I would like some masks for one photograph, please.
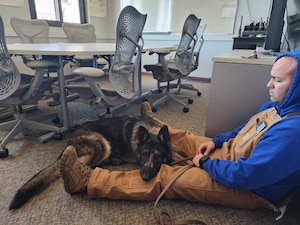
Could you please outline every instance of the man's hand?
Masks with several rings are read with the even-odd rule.
[[[199,154],[200,154],[204,155],[209,156],[212,151],[215,150],[215,145],[213,141],[207,141],[209,142],[202,143],[196,151],[196,155]]]
[[[200,157],[201,159],[204,155],[209,156],[210,153],[214,150],[215,150],[215,146],[214,142],[210,141],[204,143],[202,143],[196,151],[196,153],[192,161],[193,161],[194,165],[197,167],[199,167],[199,163]]]
[[[192,161],[195,166],[197,167],[201,166],[199,164],[200,157],[201,159],[204,155],[201,153],[197,154],[196,154],[193,159]]]

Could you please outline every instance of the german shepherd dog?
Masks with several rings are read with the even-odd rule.
[[[68,146],[74,147],[80,160],[92,168],[106,164],[115,165],[119,165],[122,163],[138,163],[140,170],[140,174],[143,180],[148,181],[152,179],[158,172],[162,163],[170,164],[172,159],[171,141],[167,126],[161,124],[146,113],[145,108],[151,109],[149,102],[143,102],[141,110],[141,115],[136,117],[125,116],[121,117],[104,118],[78,126],[74,131],[74,135],[68,142]],[[10,210],[19,208],[24,204],[32,197],[48,187],[51,183],[60,177],[60,166],[61,154],[58,159],[49,166],[45,168],[35,175],[17,191],[9,207]]]

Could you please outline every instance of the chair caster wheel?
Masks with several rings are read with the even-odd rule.
[[[62,133],[57,133],[53,136],[54,140],[62,140],[63,138],[63,137]]]
[[[156,107],[152,107],[152,112],[157,112],[157,108]]]
[[[59,124],[60,122],[60,118],[58,117],[56,117],[52,119],[52,123],[55,124]]]
[[[198,91],[197,96],[201,96],[202,94],[203,93],[199,92]]]
[[[189,112],[189,108],[185,107],[183,109],[184,114],[185,113]]]
[[[0,151],[0,158],[6,158],[8,155],[8,149],[4,148],[3,147]]]
[[[60,99],[60,95],[58,93],[54,93],[52,97],[54,101],[59,101]]]
[[[193,99],[188,99],[188,104],[192,104],[193,103]]]

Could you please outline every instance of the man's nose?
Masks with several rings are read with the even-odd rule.
[[[268,89],[269,88],[273,87],[273,83],[271,79],[267,84]]]

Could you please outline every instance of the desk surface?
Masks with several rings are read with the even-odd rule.
[[[93,55],[110,55],[114,54],[115,50],[115,43],[42,43],[40,44],[35,43],[31,44],[8,44],[7,47],[11,54],[29,54],[27,55],[35,54],[44,55],[42,54],[49,55],[66,55],[64,56],[73,55],[84,55],[88,54]],[[155,45],[145,44],[143,48],[144,51],[149,51],[155,48],[169,48],[174,46],[161,46]]]
[[[7,47],[10,53],[13,54],[44,54],[42,53],[49,55],[75,55],[86,54],[88,53],[92,55],[97,55],[100,51],[102,55],[103,54],[112,54],[115,50],[115,43],[44,43],[38,44],[34,43],[32,44],[8,44]]]
[[[274,64],[275,56],[263,54],[264,53],[256,53],[258,54],[258,58],[256,59],[242,58],[245,57],[249,57],[253,52],[253,50],[233,50],[233,51],[216,56],[212,57],[212,61],[215,62],[234,63],[249,64],[268,65],[272,65]]]

